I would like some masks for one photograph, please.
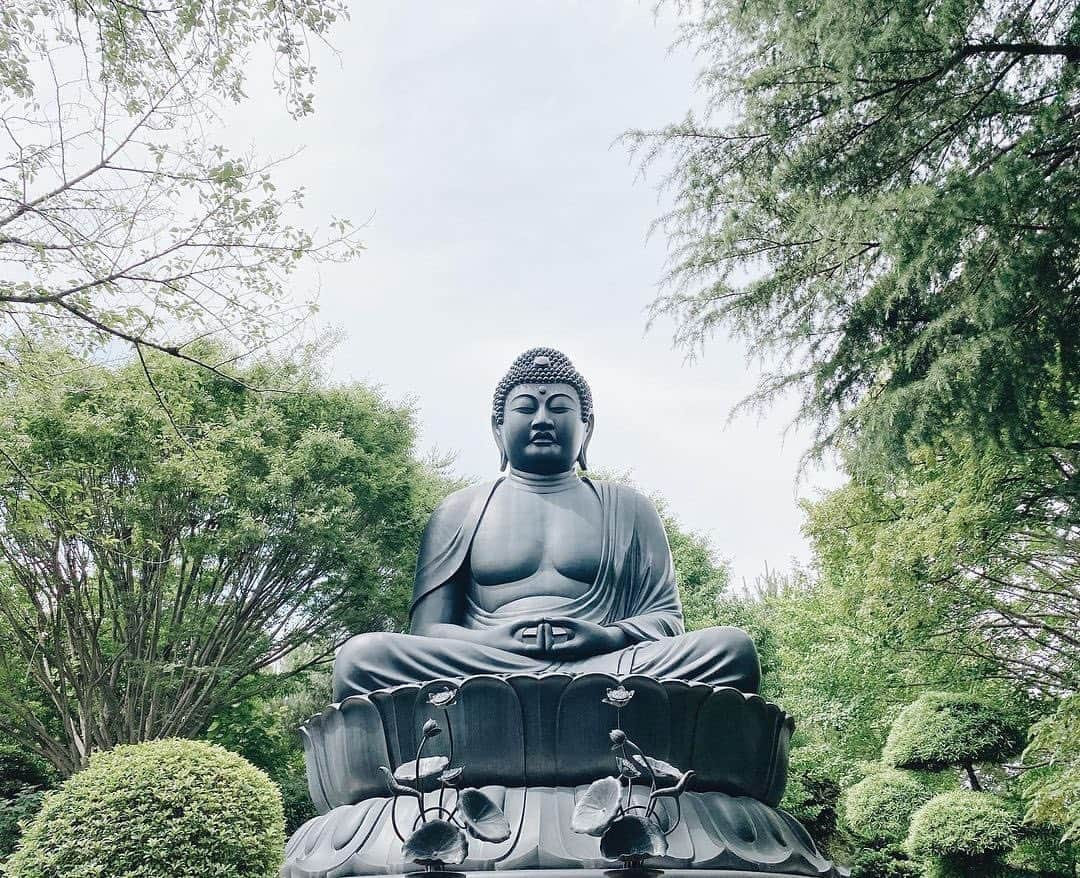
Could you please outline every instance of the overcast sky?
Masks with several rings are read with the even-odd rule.
[[[320,321],[343,329],[346,339],[329,360],[334,378],[376,382],[393,398],[415,400],[424,447],[456,452],[459,473],[484,478],[496,475],[497,457],[489,432],[491,390],[514,356],[530,346],[549,345],[565,351],[592,385],[598,424],[588,460],[592,467],[631,471],[642,489],[661,492],[686,526],[710,533],[720,553],[731,560],[735,582],[807,557],[797,499],[838,483],[836,472],[816,470],[797,483],[797,465],[807,437],[798,431],[783,435],[794,406],[780,406],[762,419],[747,415],[726,426],[729,410],[754,384],[756,373],[741,343],[718,337],[694,365],[670,345],[670,323],[645,331],[645,308],[656,295],[667,251],[661,236],[646,240],[649,224],[664,207],[653,175],[641,180],[624,147],[612,143],[623,130],[678,121],[694,102],[694,61],[687,49],[670,49],[677,33],[673,16],[654,17],[652,4],[620,0],[416,3],[353,3],[353,18],[332,35],[340,58],[321,57],[314,117],[295,124],[281,111],[280,100],[252,85],[253,100],[229,116],[229,140],[279,154],[303,144],[306,150],[277,176],[283,184],[302,182],[309,192],[304,223],[313,224],[332,213],[368,223],[362,235],[368,251],[355,263],[320,269]]]

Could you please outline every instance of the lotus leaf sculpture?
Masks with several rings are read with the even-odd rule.
[[[468,844],[465,834],[460,827],[449,821],[441,819],[432,819],[425,822],[404,841],[402,850],[405,858],[429,867],[441,867],[447,865],[456,865],[462,863],[467,856]]]
[[[647,756],[627,735],[621,727],[621,711],[631,700],[635,691],[621,686],[615,690],[608,690],[601,701],[616,708],[617,727],[608,732],[619,774],[595,780],[576,804],[571,820],[571,828],[574,832],[600,837],[600,852],[605,859],[622,861],[624,868],[640,868],[647,858],[664,856],[668,851],[667,837],[676,827],[681,819],[680,797],[694,771],[682,771],[666,761]],[[635,779],[648,776],[650,784],[648,805],[632,805],[633,784]],[[665,825],[656,811],[657,801],[668,797],[675,801],[676,817]],[[657,783],[661,778],[675,781],[673,785],[661,787]]]
[[[424,723],[420,742],[414,760],[401,764],[393,773],[387,766],[379,766],[392,795],[391,822],[395,833],[402,842],[402,856],[435,871],[464,862],[468,854],[468,835],[482,841],[499,843],[510,837],[511,829],[502,808],[483,791],[473,788],[461,790],[452,809],[447,801],[447,793],[461,777],[465,766],[450,766],[453,759],[453,734],[446,708],[453,702],[455,696],[444,696],[445,690],[439,690],[437,706],[444,708],[451,751],[449,756],[423,756],[428,742],[442,734],[443,729],[435,720],[429,719]],[[418,812],[408,837],[402,834],[397,821],[397,803],[403,797],[416,799]],[[426,795],[438,789],[437,802],[429,806]]]

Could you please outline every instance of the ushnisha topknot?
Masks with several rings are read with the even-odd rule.
[[[517,357],[496,387],[493,399],[493,418],[500,426],[504,420],[505,402],[508,394],[516,385],[532,383],[567,383],[576,390],[580,399],[582,420],[587,422],[592,412],[592,400],[590,388],[583,376],[577,371],[568,357],[557,349],[546,347],[538,347],[527,350]]]

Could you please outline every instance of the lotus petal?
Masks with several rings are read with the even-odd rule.
[[[467,788],[458,794],[458,811],[471,835],[480,840],[490,842],[501,842],[509,838],[511,831],[510,826],[502,810],[489,796],[476,788]]]
[[[637,765],[629,760],[622,757],[616,757],[616,762],[621,776],[631,779],[635,779],[640,777],[642,773],[639,769]]]
[[[459,828],[446,820],[432,819],[424,823],[408,837],[402,846],[402,858],[427,866],[460,864],[466,859],[468,848],[468,842],[464,832]]]
[[[664,856],[668,849],[667,839],[655,821],[635,814],[622,817],[611,824],[601,838],[600,847],[602,855],[609,860],[621,859],[625,860]]]
[[[607,689],[602,702],[618,708],[624,707],[634,696],[636,690],[628,689],[621,684],[613,689]]]
[[[645,761],[655,777],[659,779],[676,779],[680,777],[682,773],[678,768],[665,761],[651,757],[644,757]],[[637,754],[634,754],[630,757],[640,768],[644,768],[642,761],[642,757]]]
[[[400,782],[414,786],[418,783],[437,777],[448,767],[449,759],[445,756],[422,757],[419,761],[419,779],[417,775],[417,760],[410,760],[401,764],[394,772],[394,778]]]
[[[454,688],[447,688],[445,689],[435,690],[429,693],[427,698],[428,703],[439,708],[446,708],[453,704],[456,700],[458,693],[458,689]]]
[[[619,814],[622,788],[618,780],[613,777],[604,777],[593,782],[576,805],[571,820],[571,828],[574,832],[601,837]]]

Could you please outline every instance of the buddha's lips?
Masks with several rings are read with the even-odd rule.
[[[542,431],[533,435],[529,441],[533,444],[554,444],[555,440],[554,434],[552,433]]]

